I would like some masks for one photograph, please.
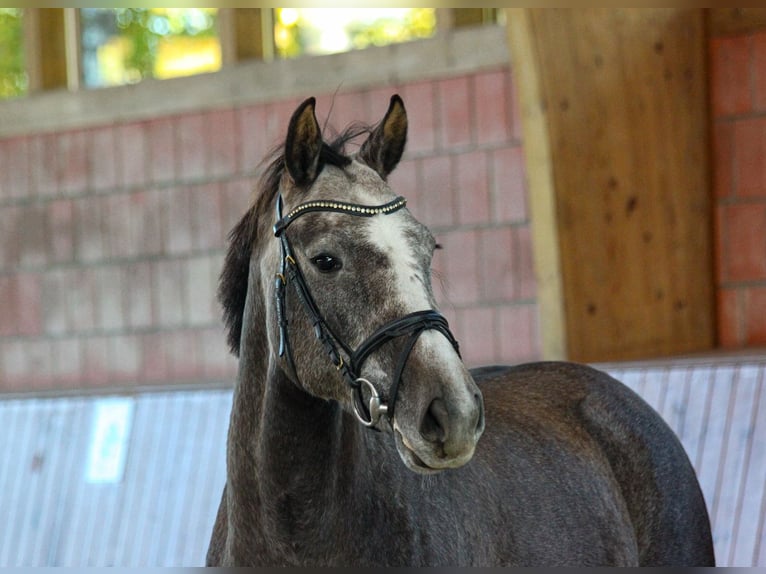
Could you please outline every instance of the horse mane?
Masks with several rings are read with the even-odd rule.
[[[258,239],[259,220],[263,217],[274,217],[274,203],[278,192],[281,179],[285,171],[284,142],[274,148],[261,163],[269,162],[259,181],[257,194],[252,204],[240,220],[228,234],[229,246],[219,278],[217,297],[223,308],[223,317],[227,333],[227,342],[233,354],[239,357],[244,310],[248,287],[249,265],[255,243]],[[363,134],[370,134],[373,127],[361,124],[352,124],[328,142],[323,142],[320,154],[318,174],[327,165],[345,168],[352,161],[345,151],[347,143]]]

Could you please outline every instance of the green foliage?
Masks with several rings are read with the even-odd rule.
[[[109,18],[112,35],[116,29],[125,47],[123,68],[133,81],[153,76],[160,42],[168,36],[215,36],[215,9],[117,8],[109,11],[114,15]],[[345,32],[353,49],[382,45],[431,36],[435,29],[435,10],[427,8],[416,8],[407,12],[404,18],[381,17],[371,21],[355,21],[346,26]],[[28,89],[28,78],[24,64],[22,8],[0,8],[0,99],[24,95]],[[294,57],[306,53],[308,46],[316,45],[320,31],[302,17],[297,17],[294,9],[292,19],[282,17],[282,12],[290,9],[276,8],[275,35],[278,54],[282,57]]]
[[[283,16],[283,12],[291,9],[279,8],[275,8],[275,17],[274,36],[277,54],[283,58],[289,58],[296,57],[302,54],[305,50],[304,41],[300,33],[301,29],[299,25],[298,20],[285,22],[288,19]]]
[[[435,29],[436,23],[434,10],[426,8],[417,8],[408,12],[403,21],[390,18],[380,18],[371,23],[352,22],[346,29],[354,48],[365,48],[371,46],[380,46],[397,42],[402,42],[431,36]]]
[[[125,68],[132,70],[141,77],[151,77],[156,58],[158,44],[162,38],[169,35],[180,36],[211,36],[215,34],[214,15],[210,10],[198,9],[119,8],[115,10],[117,25],[121,31],[121,35],[129,40],[131,47],[126,58]]]
[[[22,8],[0,8],[0,100],[19,96],[25,94],[28,88],[28,78],[24,67],[23,48]]]
[[[435,10],[431,8],[415,8],[408,10],[403,19],[389,16],[382,16],[372,20],[353,20],[346,26],[344,31],[353,49],[360,49],[372,46],[377,46],[429,37],[434,34],[436,27],[436,19]],[[278,55],[286,58],[299,56],[311,51],[311,47],[317,45],[321,30],[311,18],[299,12],[298,17],[293,14],[287,18],[283,14],[288,11],[294,13],[297,9],[276,8],[275,41]]]
[[[138,8],[122,8],[117,10],[117,23],[123,35],[129,39],[131,44],[131,49],[126,56],[125,68],[135,70],[142,77],[150,77],[152,73],[155,52],[158,41],[161,36],[150,28],[151,15],[148,9]]]

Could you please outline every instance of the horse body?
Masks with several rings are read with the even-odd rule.
[[[394,416],[381,419],[378,432],[367,429],[342,380],[316,342],[325,342],[324,317],[306,312],[305,293],[284,302],[294,362],[280,355],[280,314],[270,306],[284,275],[271,279],[280,257],[267,240],[271,224],[263,217],[275,199],[264,195],[235,230],[220,287],[230,329],[230,342],[241,358],[227,441],[227,479],[208,551],[207,565],[402,565],[702,565],[714,563],[707,511],[694,472],[676,436],[654,411],[631,391],[601,371],[570,363],[544,363],[465,370],[444,336],[429,323],[406,344],[392,338],[378,348],[356,375],[386,382],[388,406],[393,407],[398,372],[402,383]],[[393,247],[382,248],[357,239],[375,227],[343,213],[309,215],[291,230],[297,267],[303,265],[305,281],[315,287],[316,307],[327,308],[344,295],[351,310],[334,307],[335,319],[327,319],[327,331],[347,333],[354,346],[362,344],[374,309],[374,324],[403,325],[393,318],[432,304],[428,255],[400,256]],[[276,164],[272,185],[290,201],[290,181],[303,190],[339,194],[338,183],[349,180],[358,201],[359,186],[374,170],[384,179],[400,157],[404,141],[385,144],[403,123],[403,107],[393,99],[387,115],[358,153],[371,170],[354,164],[334,165],[330,154],[319,159],[316,145],[290,150],[291,143],[313,135],[313,102],[299,107],[290,124],[284,164]],[[430,239],[406,212],[389,216],[417,248]],[[350,278],[329,263],[343,259],[342,270],[364,269],[369,280],[356,293]],[[395,281],[406,279],[407,302],[397,302]],[[387,199],[384,185],[377,190]]]
[[[242,445],[244,451],[232,453],[244,482],[223,497],[224,517],[219,518],[209,559],[210,564],[297,565],[329,564],[340,565],[670,565],[710,563],[712,551],[705,507],[691,468],[674,434],[639,397],[605,374],[583,366],[565,363],[540,363],[474,373],[488,405],[486,430],[473,461],[461,468],[423,478],[405,468],[384,434],[368,432],[336,404],[302,393],[284,379],[263,406],[269,409],[267,428],[253,430],[260,444]],[[241,530],[226,533],[228,525],[249,525]]]

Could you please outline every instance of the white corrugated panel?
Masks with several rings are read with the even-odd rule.
[[[231,402],[230,390],[206,390],[147,393],[123,398],[133,404],[129,436],[127,436],[124,473],[118,482],[92,483],[87,480],[90,447],[93,441],[94,417],[98,405],[110,397],[70,398],[29,398],[0,401],[0,514],[3,524],[0,536],[0,566],[202,566],[225,477],[225,445]]]
[[[711,359],[659,364],[607,365],[605,369],[636,391],[660,413],[680,438],[697,473],[710,513],[717,562],[719,566],[766,566],[766,395],[766,357],[745,359]]]
[[[117,483],[88,483],[88,466],[97,407],[111,397],[0,399],[0,566],[119,566],[138,567],[202,565],[225,478],[225,445],[231,402],[231,390],[178,391],[137,394],[124,398],[132,403],[123,477]],[[729,566],[766,566],[766,358],[601,365],[644,397],[660,413],[680,437],[698,473],[711,516],[718,564]],[[107,462],[113,461],[119,428],[115,432],[101,447]]]

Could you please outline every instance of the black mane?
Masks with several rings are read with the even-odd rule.
[[[258,223],[261,217],[274,218],[274,203],[281,180],[285,172],[284,143],[275,148],[264,161],[270,161],[257,186],[260,191],[251,206],[228,235],[229,246],[219,280],[217,296],[223,308],[223,316],[227,332],[227,341],[233,354],[239,355],[243,316],[248,286],[249,265],[254,245],[257,239]],[[318,173],[326,165],[344,168],[352,161],[345,151],[346,144],[361,135],[370,133],[372,128],[364,125],[355,124],[347,128],[330,142],[323,142]]]

